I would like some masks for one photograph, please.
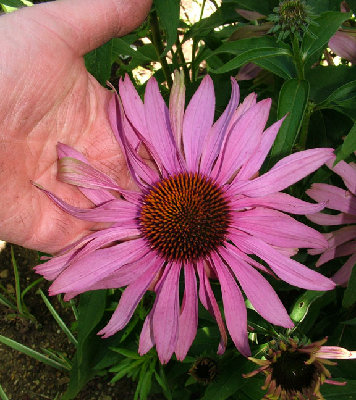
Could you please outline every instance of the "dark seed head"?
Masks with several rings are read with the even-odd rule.
[[[193,261],[205,256],[223,244],[229,226],[230,218],[229,205],[223,190],[210,179],[195,173],[182,173],[160,181],[156,184],[143,196],[141,209],[139,217],[140,226],[144,236],[153,248],[157,250],[166,260]]]

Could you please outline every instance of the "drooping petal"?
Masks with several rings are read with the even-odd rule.
[[[223,113],[219,118],[213,125],[208,134],[204,144],[203,145],[200,166],[200,171],[204,174],[209,175],[213,164],[216,159],[218,155],[225,137],[227,130],[237,106],[238,106],[240,95],[239,91],[239,87],[235,79],[231,78],[232,89],[231,96],[230,100],[226,108]]]
[[[46,262],[42,264],[37,265],[34,269],[36,273],[40,274],[47,280],[53,281],[68,265],[69,261],[73,255],[73,251],[65,254],[51,258]]]
[[[166,171],[171,174],[177,173],[180,169],[178,158],[179,152],[174,139],[169,120],[169,111],[159,91],[157,81],[152,77],[148,82],[146,86],[144,107],[145,109],[146,122],[149,135],[150,146],[154,147]]]
[[[198,89],[194,94],[187,107],[185,112],[183,126],[183,135],[184,153],[188,171],[194,172],[198,169],[198,165],[204,141],[213,123],[215,104],[215,98],[213,82],[210,76],[206,75],[203,79]]]
[[[247,331],[247,312],[243,297],[237,284],[231,273],[223,263],[218,255],[213,253],[212,257],[215,268],[221,287],[222,297],[227,328],[235,345],[242,355],[249,357],[251,354],[248,342]]]
[[[339,270],[333,275],[331,279],[338,285],[346,285],[350,278],[352,271],[352,270],[356,263],[356,253],[351,256]]]
[[[185,284],[185,289],[181,312],[179,318],[179,331],[177,345],[175,351],[178,360],[184,360],[191,345],[196,335],[198,323],[198,306],[197,285],[195,273],[193,265],[188,263],[184,266]]]
[[[214,176],[219,176],[219,181],[224,183],[230,180],[230,179],[250,157],[259,145],[262,133],[268,118],[271,103],[271,99],[265,99],[250,108],[240,117],[227,135],[226,140],[220,154],[220,156],[213,170]]]
[[[183,155],[183,144],[182,140],[183,130],[184,112],[185,100],[185,94],[184,75],[183,71],[174,71],[174,78],[169,100],[169,115],[172,129],[178,149]]]
[[[153,307],[149,314],[146,316],[140,336],[139,341],[138,354],[142,355],[146,354],[155,344],[153,333],[153,325],[152,321],[154,309],[154,307]]]
[[[350,351],[344,348],[343,348],[336,346],[321,346],[319,350],[314,354],[315,357],[325,359],[355,359],[356,357],[356,351]]]
[[[134,239],[136,240],[127,241],[111,247],[98,250],[83,257],[73,264],[70,264],[57,278],[51,286],[49,290],[51,295],[60,293],[82,291],[119,269],[123,265],[137,260],[144,256],[149,251],[145,239]]]
[[[298,262],[283,255],[271,246],[259,239],[248,235],[242,232],[238,232],[230,235],[235,245],[243,251],[249,254],[255,254],[266,262],[279,278],[292,285],[306,289],[313,290],[332,290],[335,286],[331,280],[316,272],[306,267]]]
[[[286,157],[278,162],[271,170],[256,179],[246,182],[235,182],[232,186],[236,185],[236,191],[244,195],[249,196],[260,197],[280,191],[295,183],[317,169],[332,157],[334,149],[324,148],[312,149],[299,152]]]
[[[120,299],[119,303],[109,322],[102,330],[98,332],[99,335],[103,335],[104,338],[111,336],[126,326],[129,321],[139,302],[155,277],[158,271],[162,266],[161,260],[155,257],[153,257],[150,263],[150,267],[141,275],[138,274],[136,280],[126,288]]]
[[[157,297],[154,311],[152,319],[154,338],[156,345],[158,356],[162,364],[168,363],[176,347],[178,336],[179,299],[179,279],[181,264],[177,262],[173,262],[170,267],[168,264],[166,267],[169,271],[157,290]]]
[[[94,189],[83,187],[79,187],[79,190],[90,200],[95,204],[100,204],[107,201],[111,200],[115,198],[108,190],[104,189]],[[77,151],[69,146],[59,142],[57,144],[57,153],[60,160],[65,157],[69,157],[74,158],[80,161],[89,165],[87,158],[81,153]]]
[[[342,244],[337,246],[333,246],[324,251],[321,256],[318,260],[316,264],[317,268],[318,267],[335,258],[352,255],[352,254],[356,252],[356,241],[354,240]]]
[[[222,247],[219,251],[224,259],[226,260],[241,285],[243,290],[255,309],[263,318],[272,323],[287,328],[292,328],[293,324],[285,308],[274,290],[267,280],[260,275],[256,270],[241,259],[235,252],[235,247],[226,242],[226,249]]]
[[[210,285],[209,280],[206,274],[202,260],[197,262],[197,269],[199,277],[200,284],[199,285],[199,296],[200,300],[203,305],[210,313],[215,319],[217,323],[220,332],[221,338],[218,349],[218,354],[222,355],[225,351],[227,342],[227,335],[224,322],[221,315],[220,310]]]
[[[321,183],[315,183],[306,192],[310,197],[316,201],[327,201],[327,208],[341,211],[349,214],[356,215],[356,197],[346,190],[337,187],[332,185]]]
[[[77,207],[75,207],[58,198],[57,196],[41,187],[37,185],[36,186],[41,190],[61,209],[71,215],[79,219],[95,222],[106,222],[119,223],[126,228],[133,228],[137,227],[137,223],[135,220],[138,211],[136,205],[124,200],[118,199],[111,200],[101,205],[91,209],[84,209]]]
[[[347,33],[338,31],[329,39],[328,46],[334,53],[343,58],[350,61],[354,64],[356,63],[356,39],[352,36]]]
[[[347,163],[344,161],[339,162],[334,166],[333,167],[334,159],[327,163],[327,166],[340,176],[343,180],[345,184],[352,194],[356,195],[356,170],[352,165]]]
[[[232,213],[232,222],[231,226],[239,230],[241,230],[261,239],[270,244],[275,246],[291,248],[328,248],[328,243],[320,233],[313,229],[297,221],[291,217],[276,210],[257,207],[254,209],[242,212]]]
[[[254,198],[246,197],[231,201],[231,207],[235,210],[240,210],[245,208],[254,207],[265,207],[275,209],[293,214],[299,214],[303,215],[308,214],[313,214],[323,209],[326,203],[324,202],[314,204],[303,201],[288,194],[284,193],[275,193],[260,197]],[[231,192],[228,190],[229,194]]]

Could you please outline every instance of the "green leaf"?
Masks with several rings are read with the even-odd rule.
[[[344,293],[343,301],[342,302],[343,307],[348,308],[352,306],[356,301],[356,268],[353,268],[348,284],[348,285]]]
[[[264,69],[269,71],[285,80],[291,79],[296,76],[296,72],[295,67],[290,57],[286,56],[275,56],[277,57],[262,58],[252,61],[257,65]]]
[[[176,41],[177,37],[177,31],[179,24],[180,2],[179,0],[154,0],[154,4],[155,4],[160,23],[161,23],[165,30],[167,38],[167,42],[166,47],[162,55],[165,56],[172,46]]]
[[[307,290],[306,292],[299,297],[296,301],[290,314],[290,316],[293,321],[298,323],[303,321],[308,312],[309,308],[313,302],[319,298],[324,295],[325,291],[315,291]]]
[[[96,358],[97,352],[102,340],[96,334],[96,328],[104,314],[106,301],[106,290],[99,290],[81,294],[79,303],[78,336],[78,342],[76,354],[75,354],[68,388],[61,400],[73,400],[82,388],[97,372],[93,368],[96,362]]]
[[[109,80],[111,74],[112,58],[113,44],[113,40],[111,40],[98,48],[86,54],[84,58],[86,67],[89,73],[91,73],[104,87],[107,80]]]
[[[24,345],[4,336],[0,335],[0,343],[2,343],[20,352],[37,360],[38,361],[60,370],[67,370],[67,366],[59,363],[57,361],[53,360],[46,356]]]
[[[340,149],[337,151],[336,156],[336,163],[346,158],[352,153],[356,150],[356,123],[355,123],[346,137]]]
[[[150,58],[147,57],[137,50],[129,43],[125,40],[121,38],[114,38],[112,41],[112,61],[114,61],[120,56],[129,56],[137,60],[142,63],[150,62]]]
[[[302,58],[305,63],[309,66],[316,61],[323,51],[332,35],[334,34],[343,22],[351,17],[353,13],[346,13],[329,11],[324,13],[313,21],[318,25],[310,25],[309,29],[312,35],[304,35],[303,41],[301,46]]]
[[[334,109],[349,116],[351,119],[356,120],[356,111],[355,107],[356,95],[356,80],[347,83],[339,87],[333,92],[329,96],[328,98],[319,105],[319,109],[328,108]]]
[[[350,320],[344,321],[342,323],[346,325],[356,326],[356,317]]]
[[[274,73],[278,70],[282,70],[285,76],[290,76],[293,66],[287,60],[287,56],[291,56],[290,48],[282,43],[277,43],[275,38],[264,36],[266,37],[250,38],[233,41],[229,41],[224,43],[210,54],[208,58],[217,55],[227,53],[235,55],[237,56],[227,62],[221,67],[213,71],[215,73],[224,73],[235,69],[248,62],[254,62],[259,65],[259,60],[273,59],[273,64],[269,63],[266,63],[260,66],[271,68]]]
[[[238,8],[252,11],[256,11],[262,14],[267,16],[268,14],[272,12],[275,2],[273,1],[250,0],[225,0],[226,3],[234,3],[237,9]]]
[[[0,396],[1,400],[9,400],[9,399],[6,394],[1,385],[0,386]]]
[[[141,356],[136,352],[128,349],[122,348],[112,347],[111,350],[120,354],[124,356],[125,357],[133,359],[139,359],[143,357]]]
[[[7,6],[17,8],[23,7],[26,5],[20,0],[1,0],[0,3],[1,4],[3,4]]]
[[[271,160],[276,161],[291,153],[299,133],[308,101],[309,91],[309,86],[308,82],[303,80],[292,79],[285,82],[282,87],[279,95],[277,115],[277,120],[285,116],[286,117],[277,135],[271,151]]]

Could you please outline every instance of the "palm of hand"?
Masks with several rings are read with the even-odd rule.
[[[2,206],[0,210],[0,216],[5,234],[3,239],[48,252],[55,252],[89,231],[92,225],[65,214],[50,202],[45,195],[32,185],[31,181],[37,182],[72,204],[78,206],[86,206],[90,203],[80,194],[78,190],[56,180],[56,142],[62,142],[74,147],[85,154],[92,163],[115,178],[124,187],[129,185],[128,176],[122,154],[112,134],[106,114],[106,109],[111,93],[105,89],[86,71],[83,59],[65,38],[58,26],[38,23],[46,19],[35,19],[24,13],[18,12],[16,33],[7,24],[9,16],[1,17],[5,23],[0,26],[0,46],[6,69],[0,65],[0,92],[3,96],[0,100],[0,171],[2,186]]]

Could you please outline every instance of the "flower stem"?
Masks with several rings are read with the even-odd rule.
[[[304,65],[302,59],[301,52],[297,35],[294,35],[293,38],[292,43],[293,55],[295,66],[297,71],[297,75],[298,79],[303,80],[305,79],[304,74]]]
[[[152,11],[150,14],[150,25],[152,34],[151,36],[152,42],[155,48],[158,57],[162,66],[162,69],[167,82],[169,88],[173,87],[172,86],[172,80],[169,67],[165,57],[162,56],[164,48],[160,31],[159,24],[156,11]]]
[[[198,42],[197,41],[194,37],[193,39],[192,50],[192,62],[191,66],[192,72],[192,81],[195,81],[196,79],[196,68],[197,66],[195,64],[195,55],[197,51]],[[200,22],[202,18],[206,2],[206,0],[203,0],[200,12],[199,21]]]

